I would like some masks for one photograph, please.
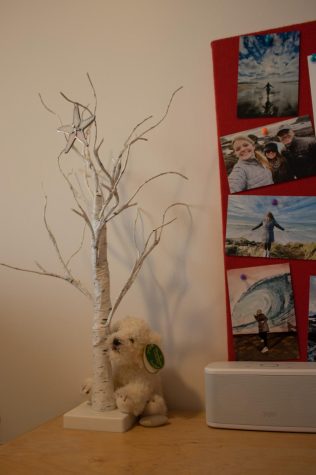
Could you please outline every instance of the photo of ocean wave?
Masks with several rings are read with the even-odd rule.
[[[258,325],[253,316],[259,307],[268,319],[270,332],[283,332],[288,330],[289,325],[296,327],[294,305],[294,300],[290,274],[286,273],[270,277],[266,277],[248,287],[233,307],[232,314],[233,334],[248,333],[256,333]]]
[[[270,361],[292,359],[298,358],[298,347],[294,298],[289,264],[280,264],[234,269],[227,271],[232,330],[237,360],[263,360]],[[256,318],[259,312],[265,316],[267,323],[266,341],[263,343],[260,326]]]

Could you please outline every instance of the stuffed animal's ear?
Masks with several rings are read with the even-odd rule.
[[[126,328],[131,328],[135,321],[135,319],[138,323],[139,321],[140,320],[130,316],[127,316],[119,320],[114,323],[111,323],[110,328],[110,332],[113,333],[120,331],[125,327]]]
[[[149,339],[148,344],[155,344],[159,346],[161,343],[161,337],[158,333],[151,331],[150,331],[149,335]]]

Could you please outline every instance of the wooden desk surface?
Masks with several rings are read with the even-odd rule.
[[[136,426],[126,433],[110,433],[63,429],[61,417],[54,419],[0,447],[0,471],[1,475],[104,474],[166,475],[171,474],[192,475],[196,474],[235,475],[316,475],[316,434],[261,432],[215,429],[206,426],[204,414],[179,413],[170,416],[170,424],[156,428],[147,428]]]

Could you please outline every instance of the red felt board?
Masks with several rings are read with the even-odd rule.
[[[223,224],[223,241],[225,250],[226,222],[229,188],[226,170],[221,148],[220,137],[278,122],[292,118],[285,117],[237,118],[237,109],[238,60],[239,55],[239,36],[222,39],[211,42],[213,64],[218,142]],[[292,259],[288,260],[273,258],[267,264],[267,259],[263,258],[229,256],[225,254],[226,294],[228,350],[228,356],[230,360],[236,359],[234,350],[227,280],[227,271],[231,269],[289,262],[292,279],[300,354],[299,360],[306,361],[307,357],[307,338],[310,276],[316,275],[316,261]],[[308,115],[314,125],[308,68],[307,56],[316,53],[316,21],[293,25],[254,33],[246,32],[245,35],[264,34],[291,31],[300,31],[299,94],[299,108],[297,116]],[[248,190],[238,194],[285,196],[316,196],[316,176],[315,176],[284,183]]]

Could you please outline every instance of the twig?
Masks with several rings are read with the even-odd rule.
[[[68,266],[73,258],[79,253],[83,246],[85,236],[86,224],[85,222],[82,234],[81,242],[79,247],[69,258],[66,264]]]
[[[90,76],[88,72],[87,74],[87,77],[92,89],[95,101],[94,114],[92,115],[96,115],[97,103],[97,96],[96,91]]]
[[[61,125],[62,123],[62,121],[60,116],[50,108],[47,105],[44,101],[41,94],[39,93],[38,93],[40,100],[44,108],[50,113],[54,115],[59,119],[60,123]]]
[[[171,106],[171,104],[176,94],[182,89],[183,89],[183,86],[181,86],[175,90],[172,94],[170,99],[166,110],[165,113],[160,120],[150,127],[143,132],[139,137],[140,138],[144,137],[144,135],[145,135],[151,131],[156,128],[164,121],[168,114]]]
[[[92,111],[86,106],[81,103],[80,103],[69,98],[61,91],[60,92],[61,96],[67,101],[75,105],[76,104],[89,112],[90,115],[93,115]]]
[[[39,263],[36,261],[34,261],[38,268],[44,273],[45,273],[47,272],[45,268]]]
[[[46,219],[47,201],[47,196],[45,195],[44,215],[43,217],[44,219],[44,223],[50,239],[57,254],[59,260],[66,273],[70,277],[72,277],[70,272],[62,256],[58,246],[57,242],[53,233],[48,225],[47,218]]]
[[[85,221],[87,224],[91,232],[93,237],[95,237],[93,227],[87,214],[81,205],[79,201],[78,194],[76,190],[67,176],[62,169],[60,162],[61,155],[62,153],[58,156],[58,163],[59,169],[64,178],[68,184],[75,200],[81,212],[81,214],[78,211],[77,214],[81,215]]]
[[[138,253],[138,258],[140,255],[140,250],[139,250],[137,241],[136,234],[137,223],[138,221],[141,217],[141,208],[138,208],[137,210],[136,217],[134,221],[133,230],[133,239],[135,247]]]
[[[109,221],[115,217],[124,210],[131,206],[135,206],[135,202],[133,205],[130,204],[131,202],[144,186],[150,182],[162,176],[170,174],[174,174],[179,176],[187,180],[189,179],[184,175],[178,172],[172,171],[166,171],[168,172],[163,172],[156,175],[148,179],[141,185],[140,185],[134,193],[127,202],[123,205],[117,211],[112,214],[112,217],[109,212],[107,216],[105,219]]]
[[[154,229],[150,232],[142,250],[137,258],[126,283],[123,287],[114,304],[108,318],[106,325],[109,326],[112,318],[123,298],[134,282],[145,260],[160,242],[163,230],[167,226],[172,223],[177,219],[175,218],[165,222],[165,218],[167,213],[172,207],[182,205],[189,207],[185,203],[177,202],[167,207],[163,214],[162,221],[161,225]],[[154,238],[152,243],[149,242]]]
[[[150,115],[144,119],[135,126],[134,127],[126,140],[124,144],[125,147],[129,142],[129,141],[138,128],[144,124],[147,121],[153,118],[153,115]],[[119,156],[123,156],[122,155],[124,152],[122,151]]]
[[[64,276],[57,274],[49,272],[39,271],[30,269],[22,268],[6,264],[7,263],[0,263],[0,267],[1,266],[11,269],[35,274],[39,275],[52,277],[56,278],[61,279],[71,284],[77,288],[77,289],[91,300],[92,300],[92,296],[89,291],[82,286],[80,282],[74,279],[72,279],[68,276]]]
[[[140,126],[153,117],[154,116],[150,116],[146,118],[134,127],[127,140],[125,141],[124,146],[118,157],[117,163],[121,163],[121,160],[125,152],[127,151],[127,159],[125,160],[125,164],[119,176],[116,180],[118,184],[122,177],[126,169],[131,148],[137,141],[142,140],[147,140],[144,136],[159,126],[166,118],[168,114],[173,100],[175,95],[184,87],[182,86],[175,90],[172,94],[168,104],[165,112],[161,118],[154,124],[146,129],[141,133],[133,139],[131,140],[133,134]]]
[[[113,179],[109,172],[107,171],[102,162],[99,156],[99,150],[103,142],[103,139],[102,139],[98,147],[94,147],[94,148],[93,152],[99,166],[102,171],[106,176],[109,180],[112,186],[113,186]]]

